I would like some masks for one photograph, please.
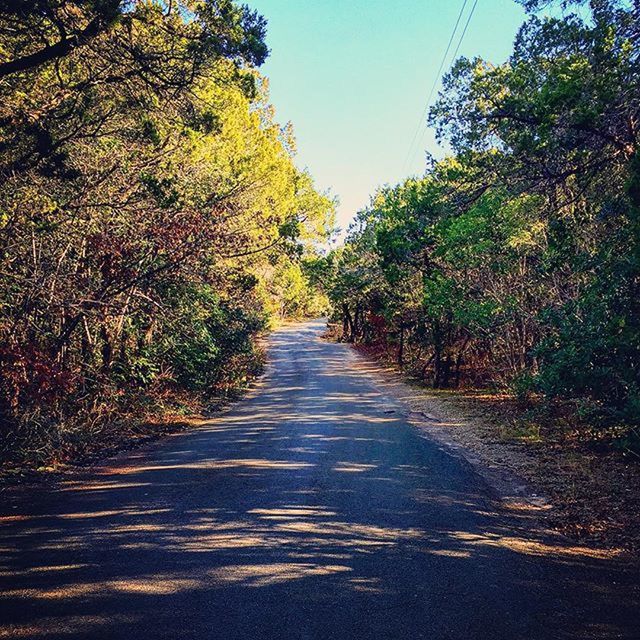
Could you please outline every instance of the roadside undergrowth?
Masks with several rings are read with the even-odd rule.
[[[85,466],[121,451],[130,450],[163,436],[197,426],[205,419],[241,397],[263,373],[266,356],[261,344],[249,363],[219,384],[205,391],[197,391],[181,388],[170,379],[160,379],[151,386],[143,388],[121,388],[104,384],[99,399],[89,403],[83,403],[82,398],[76,399],[75,412],[68,411],[57,416],[41,414],[37,410],[25,416],[18,428],[4,434],[0,442],[0,483],[34,479],[39,476],[57,474],[78,466]]]

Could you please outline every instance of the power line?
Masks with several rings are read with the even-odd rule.
[[[469,0],[464,0],[459,13],[457,19],[441,61],[423,111],[415,131],[408,151],[405,160],[403,167],[403,172],[407,168],[410,158],[412,159],[413,148],[415,144],[423,122],[427,115],[429,107],[447,57],[465,9]]]
[[[459,41],[455,51],[451,60],[452,65],[458,54],[460,48],[463,41],[472,18],[479,0],[475,0],[462,33]]]
[[[427,127],[426,118],[435,89],[440,79],[440,73],[444,64],[441,65],[432,88],[420,122],[410,148],[410,151],[405,162],[405,168],[408,168],[409,161],[413,161],[415,154],[414,145],[418,136],[422,129],[422,134],[418,140],[421,140]],[[456,59],[461,46],[479,1],[480,0],[474,0],[474,3],[468,16],[466,22],[455,50],[450,62],[449,67],[451,67]],[[443,59],[443,64],[446,57],[462,14],[467,3],[465,0],[459,17],[451,37],[449,45]]]

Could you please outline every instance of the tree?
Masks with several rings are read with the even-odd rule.
[[[365,226],[347,240],[333,293],[337,307],[358,299],[365,328],[346,332],[351,339],[375,340],[384,335],[399,340],[403,361],[438,387],[456,384],[462,379],[478,384],[507,384],[578,405],[602,426],[639,425],[640,287],[640,33],[639,6],[612,0],[593,0],[588,20],[570,12],[562,17],[530,15],[518,34],[509,61],[497,66],[481,59],[459,59],[445,78],[443,90],[429,117],[440,139],[450,144],[454,155],[430,167],[424,178],[381,191],[360,218]],[[361,278],[348,287],[344,279],[353,274],[376,273],[375,297]],[[523,1],[532,12],[548,3]]]
[[[87,419],[97,397],[105,398],[106,414],[117,409],[121,395],[134,395],[158,385],[207,393],[240,382],[257,363],[256,334],[269,324],[269,305],[263,294],[275,276],[270,266],[280,260],[283,269],[296,272],[301,257],[312,254],[332,227],[333,201],[316,191],[310,176],[296,169],[292,156],[295,147],[290,128],[277,125],[268,98],[267,81],[254,69],[266,56],[264,19],[232,1],[99,3],[44,0],[35,4],[12,4],[0,10],[0,69],[4,69],[0,94],[0,263],[3,285],[0,295],[0,410],[4,439],[11,444],[19,438],[38,449],[31,424],[46,424],[37,437],[44,441],[70,421]]]

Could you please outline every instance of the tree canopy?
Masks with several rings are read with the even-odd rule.
[[[432,166],[423,177],[380,191],[360,215],[337,259],[336,274],[331,295],[342,314],[347,340],[384,343],[395,348],[399,362],[440,387],[463,383],[508,385],[517,390],[572,401],[603,424],[635,428],[640,422],[640,25],[638,5],[612,0],[592,0],[589,14],[572,12],[567,2],[562,18],[532,13],[519,31],[510,58],[499,66],[483,59],[460,58],[444,79],[444,86],[428,117],[440,140],[449,144],[453,154]],[[550,3],[522,2],[532,12]]]
[[[230,0],[185,1],[40,0],[4,3],[0,11],[0,339],[0,415],[5,449],[24,441],[50,455],[57,432],[62,440],[87,421],[106,422],[125,399],[150,390],[173,388],[213,393],[238,384],[259,365],[255,337],[279,314],[304,314],[318,302],[303,263],[332,232],[334,202],[314,188],[311,177],[294,166],[295,143],[290,125],[279,126],[269,103],[267,80],[255,69],[267,56],[264,18]]]

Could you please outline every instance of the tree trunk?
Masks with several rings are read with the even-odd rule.
[[[397,359],[399,367],[402,368],[404,364],[405,330],[404,332],[405,327],[402,321],[400,324],[400,335],[398,353]]]
[[[113,355],[113,348],[110,335],[107,326],[107,322],[106,319],[102,321],[100,329],[100,335],[102,343],[101,347],[102,363],[102,371],[106,374],[110,371]]]

